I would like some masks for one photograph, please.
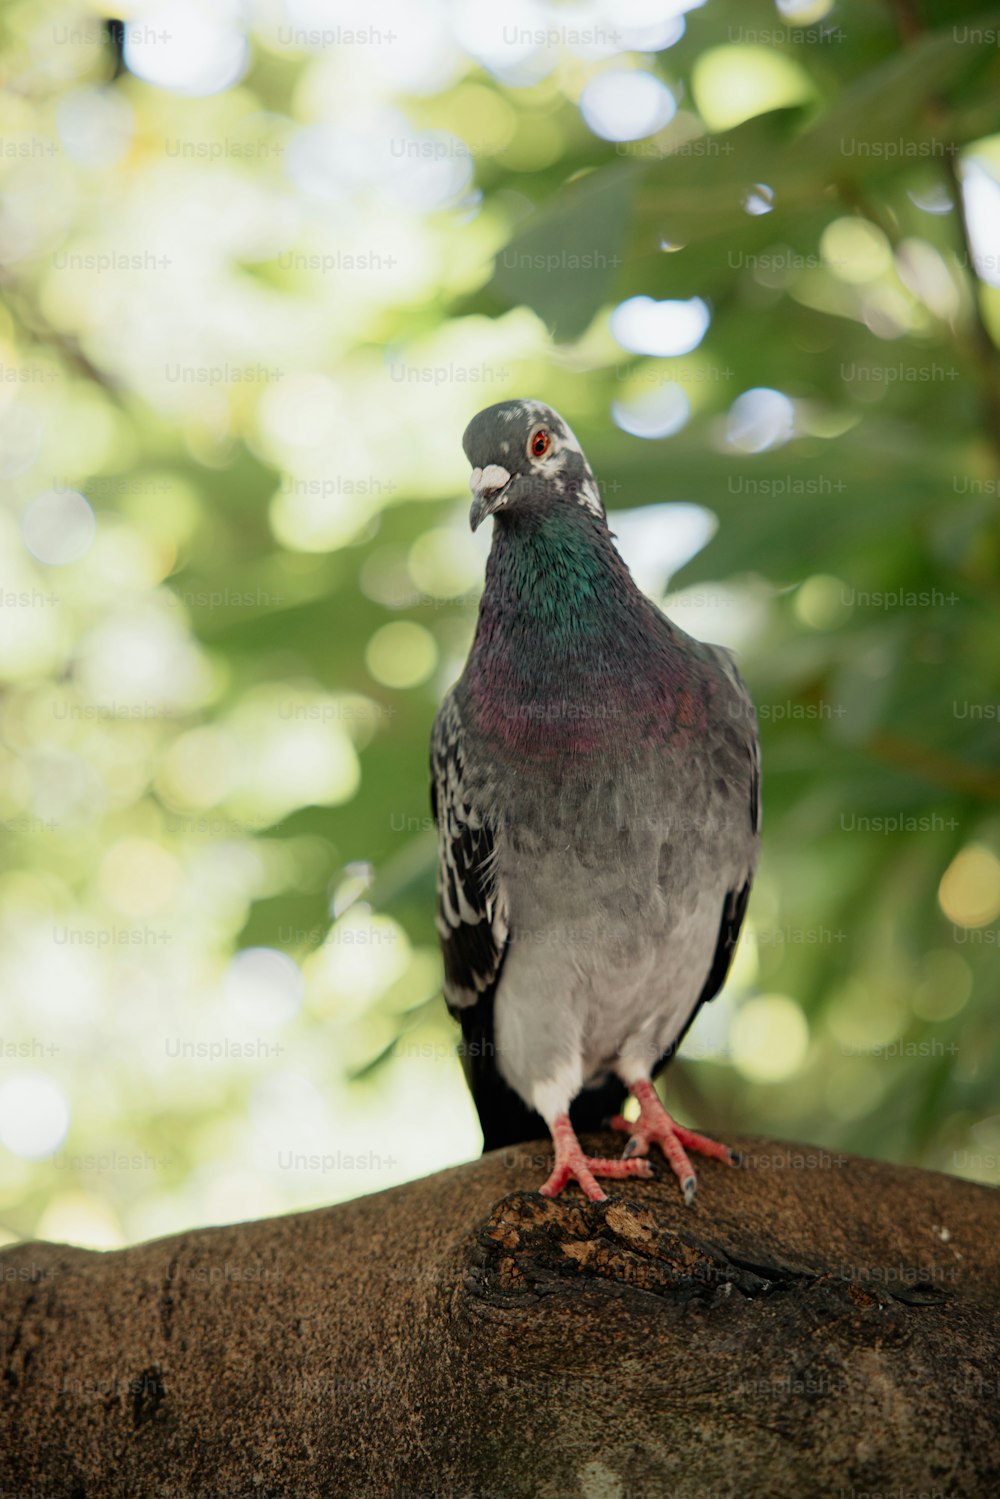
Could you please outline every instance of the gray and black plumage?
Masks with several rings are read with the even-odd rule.
[[[553,410],[535,401],[512,401],[490,407],[472,420],[462,441],[473,470],[471,524],[493,515],[494,534],[474,641],[466,666],[437,713],[431,744],[432,806],[438,830],[438,918],[447,1005],[462,1024],[464,1065],[488,1149],[539,1138],[567,1111],[575,1129],[596,1129],[671,1058],[700,1006],[716,994],[726,978],[746,908],[759,841],[759,748],[754,709],[728,650],[701,643],[681,631],[638,589],[615,547],[592,473],[572,432]]]

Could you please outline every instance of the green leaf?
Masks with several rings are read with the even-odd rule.
[[[571,185],[551,208],[535,216],[499,255],[490,287],[508,305],[526,304],[534,308],[560,341],[571,341],[585,332],[598,308],[608,299],[622,262],[626,229],[640,169],[627,162],[604,168]]]

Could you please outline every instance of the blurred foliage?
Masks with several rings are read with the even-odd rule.
[[[944,0],[665,3],[487,8],[464,4],[150,6],[125,13],[123,60],[99,14],[26,0],[3,11],[0,122],[0,451],[2,584],[0,1218],[5,1232],[99,1244],[351,1196],[469,1157],[479,1140],[439,990],[425,747],[436,704],[468,650],[488,537],[469,537],[462,426],[485,403],[534,395],[560,408],[585,443],[630,563],[685,629],[735,647],[760,709],[764,754],[764,857],[744,942],[727,992],[704,1011],[666,1085],[679,1113],[717,1131],[767,1132],[1000,1181],[996,988],[1000,976],[998,510],[1000,484],[1000,15]]]

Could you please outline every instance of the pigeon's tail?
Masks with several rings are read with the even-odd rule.
[[[606,1129],[609,1120],[620,1113],[629,1093],[628,1087],[615,1076],[611,1076],[592,1088],[585,1088],[572,1103],[570,1110],[570,1120],[576,1132]]]
[[[548,1138],[549,1130],[542,1116],[528,1107],[494,1070],[491,1074],[479,1073],[473,1093],[484,1137],[484,1152]],[[570,1106],[570,1119],[576,1133],[597,1131],[607,1127],[608,1120],[620,1113],[629,1091],[617,1077],[610,1077],[600,1084],[582,1091]]]
[[[496,1062],[494,1032],[495,986],[484,993],[477,1004],[460,1009],[457,1013],[463,1032],[461,1051],[463,1068],[478,1114],[484,1138],[484,1152],[534,1141],[545,1141],[550,1131],[541,1115],[530,1107],[502,1076]],[[627,1086],[611,1073],[594,1086],[584,1088],[570,1105],[570,1120],[577,1133],[603,1129],[613,1116],[620,1114],[628,1093]]]

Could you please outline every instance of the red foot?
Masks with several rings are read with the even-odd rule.
[[[682,1187],[686,1205],[693,1203],[697,1187],[696,1176],[685,1149],[735,1165],[739,1165],[739,1156],[727,1146],[687,1129],[673,1121],[661,1103],[650,1081],[635,1082],[631,1090],[640,1105],[640,1117],[634,1124],[617,1115],[611,1121],[611,1127],[630,1135],[623,1152],[623,1162],[648,1155],[650,1142],[654,1141],[660,1146]]]
[[[576,1181],[588,1198],[594,1201],[603,1201],[607,1198],[596,1180],[597,1176],[619,1179],[629,1177],[652,1177],[653,1171],[649,1162],[641,1159],[608,1159],[588,1157],[584,1153],[567,1115],[561,1115],[556,1118],[551,1127],[555,1150],[555,1164],[552,1173],[540,1189],[541,1194],[551,1198],[559,1194],[571,1179]]]

